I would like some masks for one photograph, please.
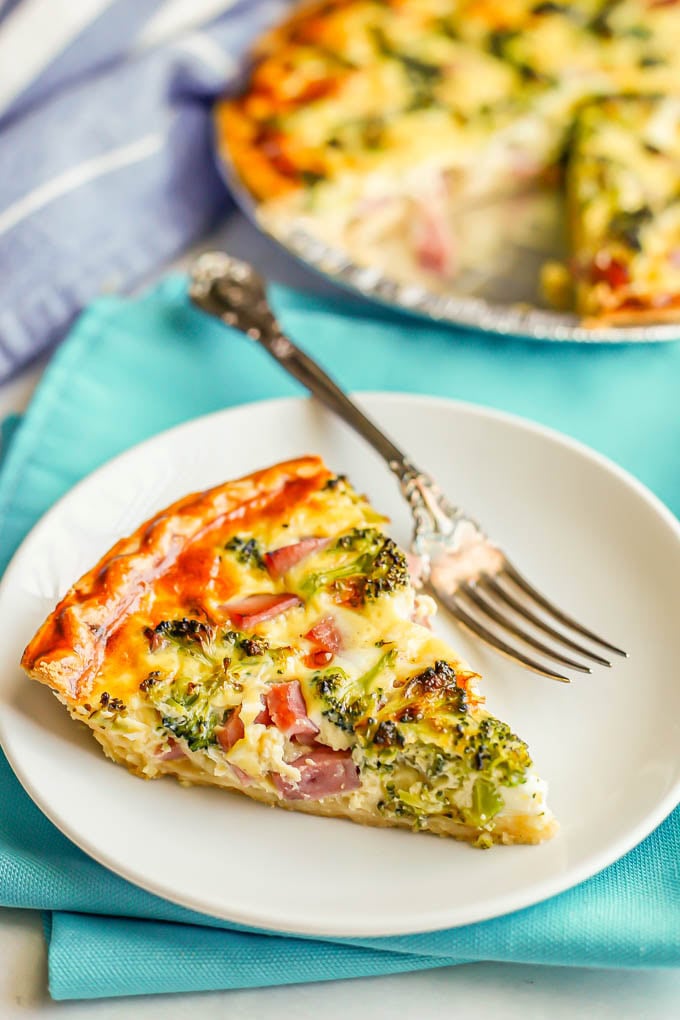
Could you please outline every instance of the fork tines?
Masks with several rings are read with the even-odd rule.
[[[544,615],[550,615],[565,628],[615,654],[626,658],[626,652],[602,638],[556,607],[543,595],[508,561],[504,560],[502,569],[494,575],[483,573],[475,581],[463,581],[452,594],[437,593],[449,610],[462,625],[499,652],[538,673],[565,682],[570,682],[569,677],[551,668],[553,664],[583,673],[591,673],[591,666],[577,658],[564,653],[568,650],[602,666],[611,667],[610,661],[556,627]],[[505,639],[509,635],[545,656],[549,664],[541,662]],[[545,636],[554,639],[549,643],[543,640]]]

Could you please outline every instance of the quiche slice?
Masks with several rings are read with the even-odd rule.
[[[652,97],[618,96],[589,104],[580,114],[571,151],[567,181],[571,227],[572,269],[577,309],[588,323],[634,324],[650,321],[680,321],[680,97]]]
[[[119,542],[67,593],[27,646],[21,663],[31,677],[49,686],[75,719],[88,725],[108,756],[144,779],[172,775],[183,783],[215,784],[271,805],[375,825],[409,827],[478,843],[536,843],[553,836],[557,826],[546,804],[546,787],[533,770],[526,744],[484,708],[475,673],[423,624],[435,607],[430,598],[415,595],[404,554],[383,530],[384,521],[343,477],[333,475],[319,458],[311,456],[277,465],[178,501]]]

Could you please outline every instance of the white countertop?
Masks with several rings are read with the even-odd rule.
[[[352,1015],[382,1020],[398,1016],[401,1020],[458,1017],[473,1020],[577,1020],[669,1020],[678,1016],[680,1004],[680,971],[610,971],[484,963],[445,968],[405,975],[268,989],[62,1003],[51,1002],[46,991],[46,954],[39,917],[32,912],[0,910],[0,1017],[4,1020],[140,1020],[179,1020],[199,1011],[202,1020],[289,1020],[345,1020]]]
[[[680,1017],[680,969],[644,971],[603,970],[483,963],[396,976],[268,989],[63,1003],[54,1003],[47,994],[46,952],[39,915],[34,911],[0,910],[0,1020],[75,1020],[86,1017],[95,1020],[134,1020],[138,1018],[173,1020],[200,1010],[202,1020],[228,1016],[230,1020],[285,1020],[293,1017],[297,1020],[342,1020],[355,1014],[380,1020],[397,1015],[401,1018],[469,1017],[515,1020],[574,1020],[577,1016],[593,1020],[642,1020]],[[219,231],[197,248],[222,247],[259,265],[266,274],[287,283],[323,292],[330,286],[292,260],[251,228],[240,215],[233,215]],[[44,360],[0,388],[0,418],[24,409],[45,364]],[[192,253],[188,253],[171,268],[185,268]]]

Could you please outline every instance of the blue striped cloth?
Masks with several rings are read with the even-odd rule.
[[[209,228],[229,202],[211,152],[210,104],[215,96],[237,85],[251,41],[268,25],[281,18],[290,0],[77,0],[0,0],[0,345],[0,382],[58,340],[82,306],[100,293],[129,287],[172,257]]]

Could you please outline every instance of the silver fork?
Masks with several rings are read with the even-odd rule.
[[[420,557],[429,587],[460,624],[497,651],[535,672],[565,682],[571,682],[559,667],[590,674],[591,668],[583,659],[608,667],[612,663],[583,643],[584,638],[619,656],[626,656],[626,652],[603,639],[559,609],[541,593],[514,567],[503,551],[488,538],[476,522],[448,501],[432,478],[412,464],[401,450],[362,412],[312,358],[290,341],[284,334],[268,303],[264,282],[250,265],[219,251],[200,255],[191,270],[190,297],[201,308],[259,343],[289,373],[366,440],[381,455],[397,478],[414,520],[412,551]],[[522,645],[539,652],[545,663],[526,653]]]

